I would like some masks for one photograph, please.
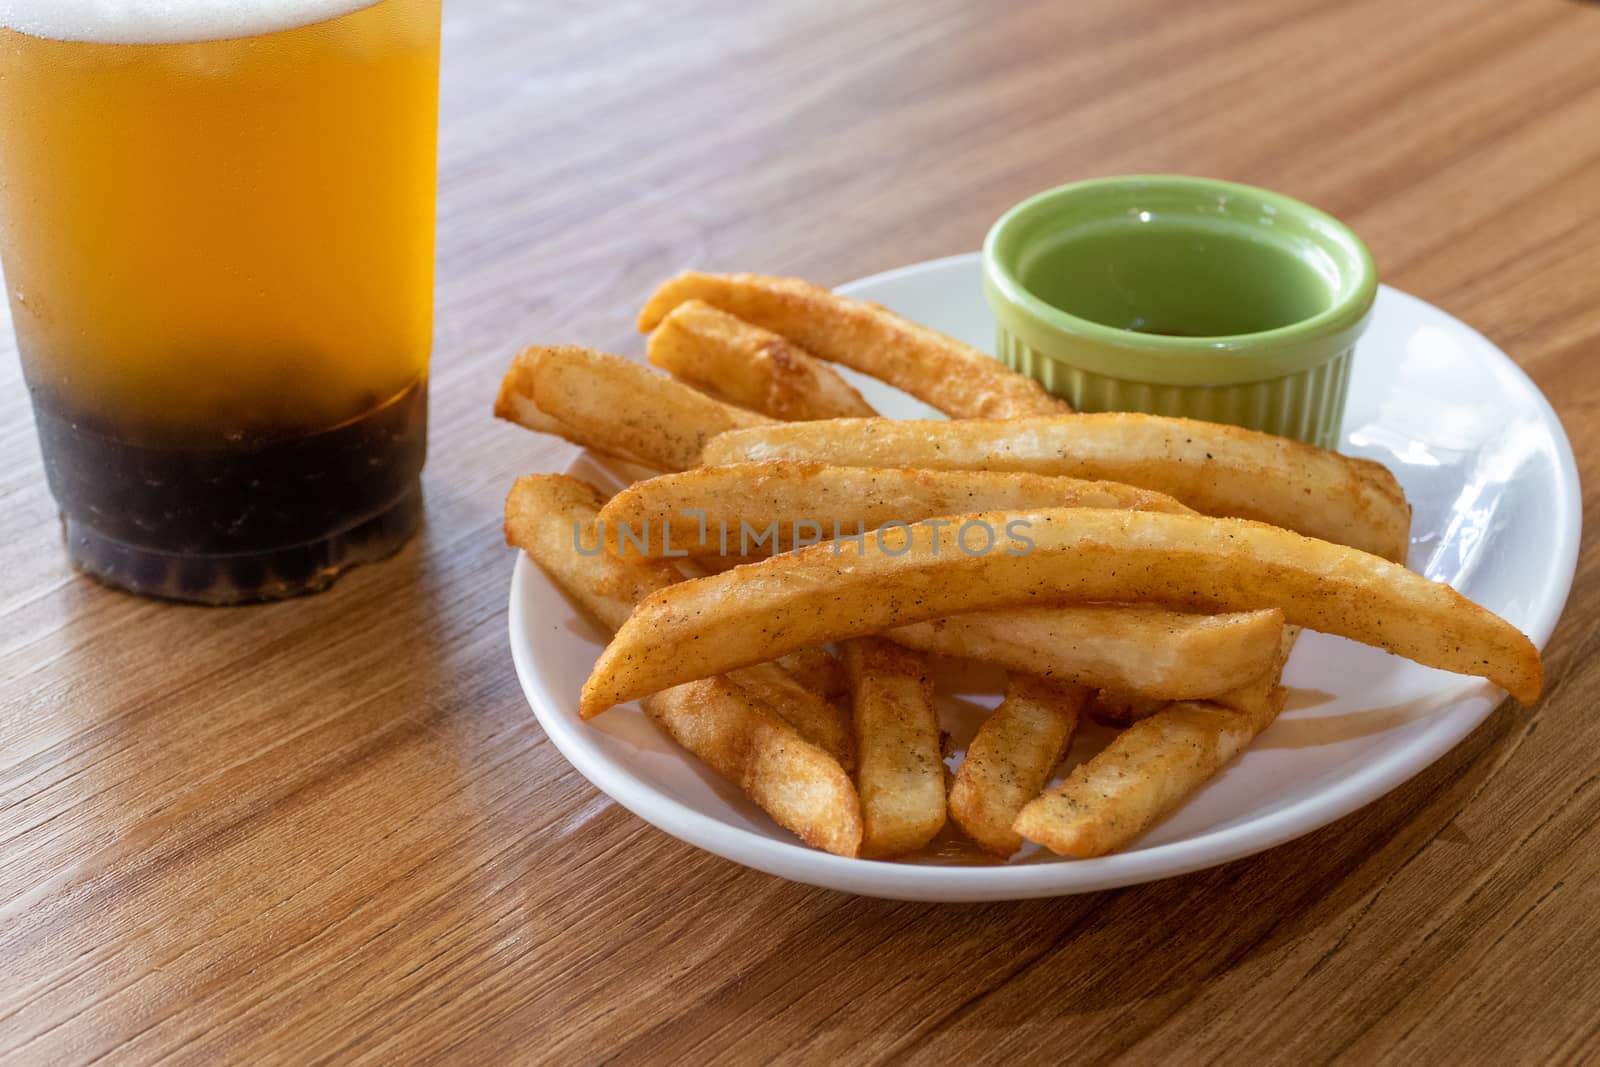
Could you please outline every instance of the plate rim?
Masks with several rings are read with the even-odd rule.
[[[1505,692],[1486,682],[1463,678],[1459,687],[1437,693],[1441,709],[1478,702],[1480,708],[1441,733],[1423,735],[1416,742],[1420,754],[1407,761],[1368,762],[1320,792],[1251,819],[1164,844],[1093,859],[970,866],[911,864],[831,855],[792,841],[775,839],[695,810],[600,754],[558,710],[558,700],[531,661],[532,633],[525,614],[527,583],[543,576],[522,552],[517,552],[510,588],[508,629],[514,668],[523,692],[547,737],[578,772],[623,807],[660,830],[724,859],[805,884],[890,899],[961,902],[1071,895],[1175,877],[1254,855],[1330,824],[1381,798],[1442,758],[1485,721],[1503,701]],[[1380,285],[1379,299],[1413,304],[1444,315],[1483,346],[1485,355],[1510,369],[1539,407],[1556,445],[1558,496],[1551,502],[1562,521],[1546,573],[1551,591],[1535,608],[1527,634],[1542,651],[1564,611],[1574,578],[1581,539],[1582,511],[1577,466],[1565,428],[1547,397],[1511,357],[1478,331],[1441,308],[1388,285]],[[836,287],[843,293],[898,281],[917,274],[950,269],[978,260],[980,253],[962,253],[895,267]]]

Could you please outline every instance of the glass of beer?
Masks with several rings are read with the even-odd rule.
[[[440,0],[9,0],[0,13],[0,256],[50,487],[61,510],[72,563],[106,583],[138,593],[210,604],[270,599],[323,589],[348,567],[394,553],[419,525],[432,321]]]

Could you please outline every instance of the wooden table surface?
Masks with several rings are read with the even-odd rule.
[[[686,265],[795,274],[826,283],[977,246],[990,220],[1025,194],[1072,178],[1173,170],[1266,184],[1346,218],[1369,242],[1386,280],[1461,315],[1513,355],[1557,405],[1576,446],[1591,529],[1600,451],[1600,7],[1566,0],[993,4],[973,0],[577,5],[454,0],[445,14],[437,339],[426,531],[393,562],[356,572],[319,598],[238,611],[171,607],[103,590],[66,567],[15,360],[5,357],[0,416],[0,1052],[17,1062],[500,1059],[746,1062],[779,1054],[808,1061],[1009,1059],[1566,1060],[1600,1056],[1600,718],[1592,708],[1600,587],[1590,554],[1549,648],[1547,697],[1531,711],[1505,705],[1445,759],[1382,801],[1296,842],[1222,868],[1122,891],[1022,904],[935,907],[859,899],[782,882],[681,845],[613,804],[567,766],[533,721],[509,663],[505,605],[513,556],[499,536],[501,498],[515,474],[564,467],[571,449],[490,420],[497,375],[521,343],[573,341],[639,354],[630,316],[652,284]]]

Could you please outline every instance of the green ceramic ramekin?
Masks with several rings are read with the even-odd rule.
[[[1036,195],[1008,211],[988,233],[983,252],[986,296],[998,323],[997,353],[1006,364],[1033,377],[1081,411],[1131,410],[1233,423],[1334,448],[1339,439],[1354,344],[1367,324],[1377,288],[1375,265],[1361,240],[1331,216],[1283,195],[1236,183],[1176,176],[1131,176],[1073,183]]]

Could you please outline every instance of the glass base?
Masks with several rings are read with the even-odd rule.
[[[226,555],[171,554],[114,540],[67,516],[62,517],[70,560],[77,569],[109,586],[145,596],[188,603],[222,606],[283,599],[322,591],[352,567],[385,559],[399,550],[418,529],[423,511],[420,482],[386,510],[342,532],[314,541],[257,553]]]

